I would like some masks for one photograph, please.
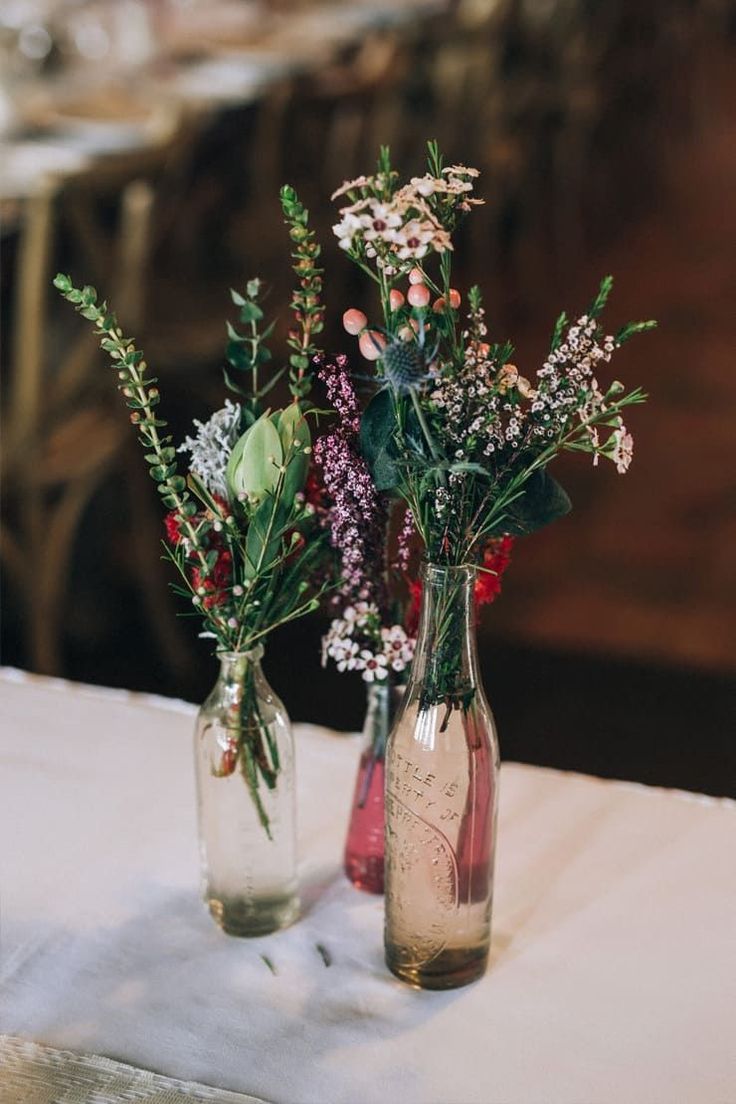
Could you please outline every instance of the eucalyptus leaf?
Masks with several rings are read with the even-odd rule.
[[[260,321],[263,317],[263,312],[259,306],[254,302],[247,301],[240,309],[239,316],[241,321],[246,324]]]
[[[382,389],[376,393],[368,404],[361,420],[360,431],[360,449],[378,490],[386,491],[394,489],[400,481],[399,454],[395,439],[397,430],[397,423],[393,397],[388,389]]]
[[[226,344],[226,357],[230,365],[235,368],[242,371],[248,371],[252,366],[251,356],[247,347],[237,341],[231,340]]]
[[[531,475],[524,485],[522,492],[509,506],[502,521],[492,531],[491,536],[507,535],[520,536],[529,534],[566,515],[572,508],[571,500],[562,486],[546,470],[538,470]]]

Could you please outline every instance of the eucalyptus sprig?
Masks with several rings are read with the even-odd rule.
[[[271,335],[275,325],[273,321],[261,328],[259,324],[263,321],[264,314],[259,302],[262,290],[262,282],[258,277],[247,281],[243,294],[233,289],[230,293],[233,304],[239,308],[239,320],[246,328],[244,332],[239,331],[230,321],[226,322],[228,340],[226,348],[226,360],[235,372],[250,376],[250,385],[240,384],[228,369],[223,370],[224,378],[229,389],[243,398],[245,407],[254,420],[260,411],[263,398],[275,385],[283,374],[284,368],[271,374],[265,385],[260,384],[259,369],[266,366],[272,359],[272,355],[266,343]]]

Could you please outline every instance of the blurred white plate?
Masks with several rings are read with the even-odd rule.
[[[148,143],[148,127],[146,123],[125,121],[95,120],[67,115],[59,115],[53,121],[53,129],[64,141],[69,143],[74,149],[91,155],[120,152],[138,148]]]
[[[35,194],[49,176],[73,175],[87,167],[89,159],[82,151],[63,145],[41,141],[34,141],[9,143],[0,145],[0,199],[21,198]]]
[[[234,54],[227,56],[222,56],[189,65],[165,81],[167,90],[185,99],[214,102],[242,101],[258,94],[265,84],[275,77],[272,70],[247,55]]]

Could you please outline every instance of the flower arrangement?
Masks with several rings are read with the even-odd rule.
[[[56,275],[55,286],[93,326],[117,373],[119,385],[167,514],[165,552],[178,571],[177,593],[188,600],[203,624],[202,636],[213,639],[219,653],[249,653],[277,627],[315,610],[329,585],[320,564],[326,549],[326,537],[304,492],[312,460],[309,393],[313,382],[312,360],[318,352],[315,339],[322,329],[320,250],[308,225],[308,214],[291,187],[281,192],[282,209],[294,248],[293,266],[298,282],[292,301],[295,323],[288,335],[289,365],[273,372],[267,342],[274,324],[263,326],[260,280],[249,280],[243,293],[231,292],[241,327],[228,323],[226,386],[236,395],[205,422],[195,421],[195,433],[176,448],[158,411],[161,396],[144,357],[91,286],[77,289],[67,275]],[[260,795],[262,785],[274,789],[280,766],[276,747],[247,687],[215,773],[226,777],[240,767],[265,830],[270,828]],[[292,401],[280,410],[266,406],[267,395],[286,370]],[[188,454],[187,472],[181,473],[178,455]]]
[[[393,560],[389,555],[392,503],[389,494],[377,490],[373,477],[361,454],[359,438],[361,411],[345,357],[341,354],[330,361],[323,357],[317,358],[317,374],[324,383],[331,406],[337,414],[337,425],[315,441],[315,459],[324,483],[322,518],[329,531],[332,546],[339,552],[339,582],[331,603],[340,610],[323,639],[323,665],[333,659],[339,671],[359,671],[366,682],[385,681],[403,682],[413,659],[422,589],[414,554],[415,532],[411,511],[404,505]],[[484,574],[476,581],[475,598],[477,608],[492,602],[500,591],[500,579],[510,560],[513,537],[505,536],[487,543],[483,557]]]
[[[609,335],[599,322],[613,283],[606,276],[589,308],[573,323],[563,312],[555,324],[548,356],[531,381],[512,363],[513,348],[509,342],[493,343],[489,338],[481,291],[472,286],[463,311],[461,294],[452,284],[453,233],[461,220],[481,201],[472,195],[479,171],[460,165],[445,166],[435,142],[428,144],[427,172],[402,184],[391,165],[389,151],[382,149],[375,174],[344,183],[332,197],[343,202],[334,232],[343,251],[375,283],[381,307],[380,321],[370,322],[364,313],[351,307],[343,316],[344,329],[357,339],[361,355],[374,365],[377,390],[360,419],[359,450],[377,492],[403,498],[428,561],[439,566],[473,566],[496,579],[507,561],[511,538],[528,534],[568,512],[571,500],[546,468],[561,452],[572,450],[611,460],[623,474],[632,460],[633,440],[623,421],[623,409],[647,398],[639,387],[629,391],[618,381],[601,385],[598,378],[616,351],[635,334],[653,328],[654,321],[632,322]],[[464,703],[464,693],[457,664],[457,625],[451,613],[453,596],[448,595],[446,624],[425,690],[426,706],[443,701],[452,709]]]

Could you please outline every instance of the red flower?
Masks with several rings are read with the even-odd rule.
[[[313,466],[309,469],[304,488],[305,501],[314,508],[316,517],[321,527],[326,527],[329,519],[330,500],[321,475],[321,470]]]
[[[229,504],[225,498],[213,492],[212,498],[219,508],[221,517],[225,518],[229,516],[231,512],[230,509]],[[208,517],[217,516],[208,511]]]
[[[207,609],[223,605],[227,600],[226,588],[231,585],[232,557],[229,551],[223,549],[219,554],[212,571],[208,577],[204,578],[199,568],[191,568],[191,582],[196,591],[204,590],[205,594],[202,599],[202,606]]]
[[[409,636],[415,637],[417,633],[422,596],[422,584],[420,579],[414,580],[407,578],[406,582],[409,593],[409,603],[407,609],[404,628]]]
[[[514,541],[513,537],[507,535],[501,538],[490,541],[484,550],[482,565],[486,570],[478,572],[474,592],[475,600],[477,607],[492,603],[501,591],[501,578],[509,564]]]
[[[474,589],[474,596],[476,608],[492,603],[501,591],[501,578],[509,564],[514,543],[514,538],[507,535],[503,537],[491,540],[485,547],[481,564],[486,570],[478,572]],[[413,636],[417,633],[422,596],[422,585],[421,580],[406,577],[406,581],[409,597],[404,627],[408,635]]]
[[[168,541],[174,545],[178,544],[181,539],[180,521],[178,516],[175,511],[168,512],[164,519],[164,524]]]

